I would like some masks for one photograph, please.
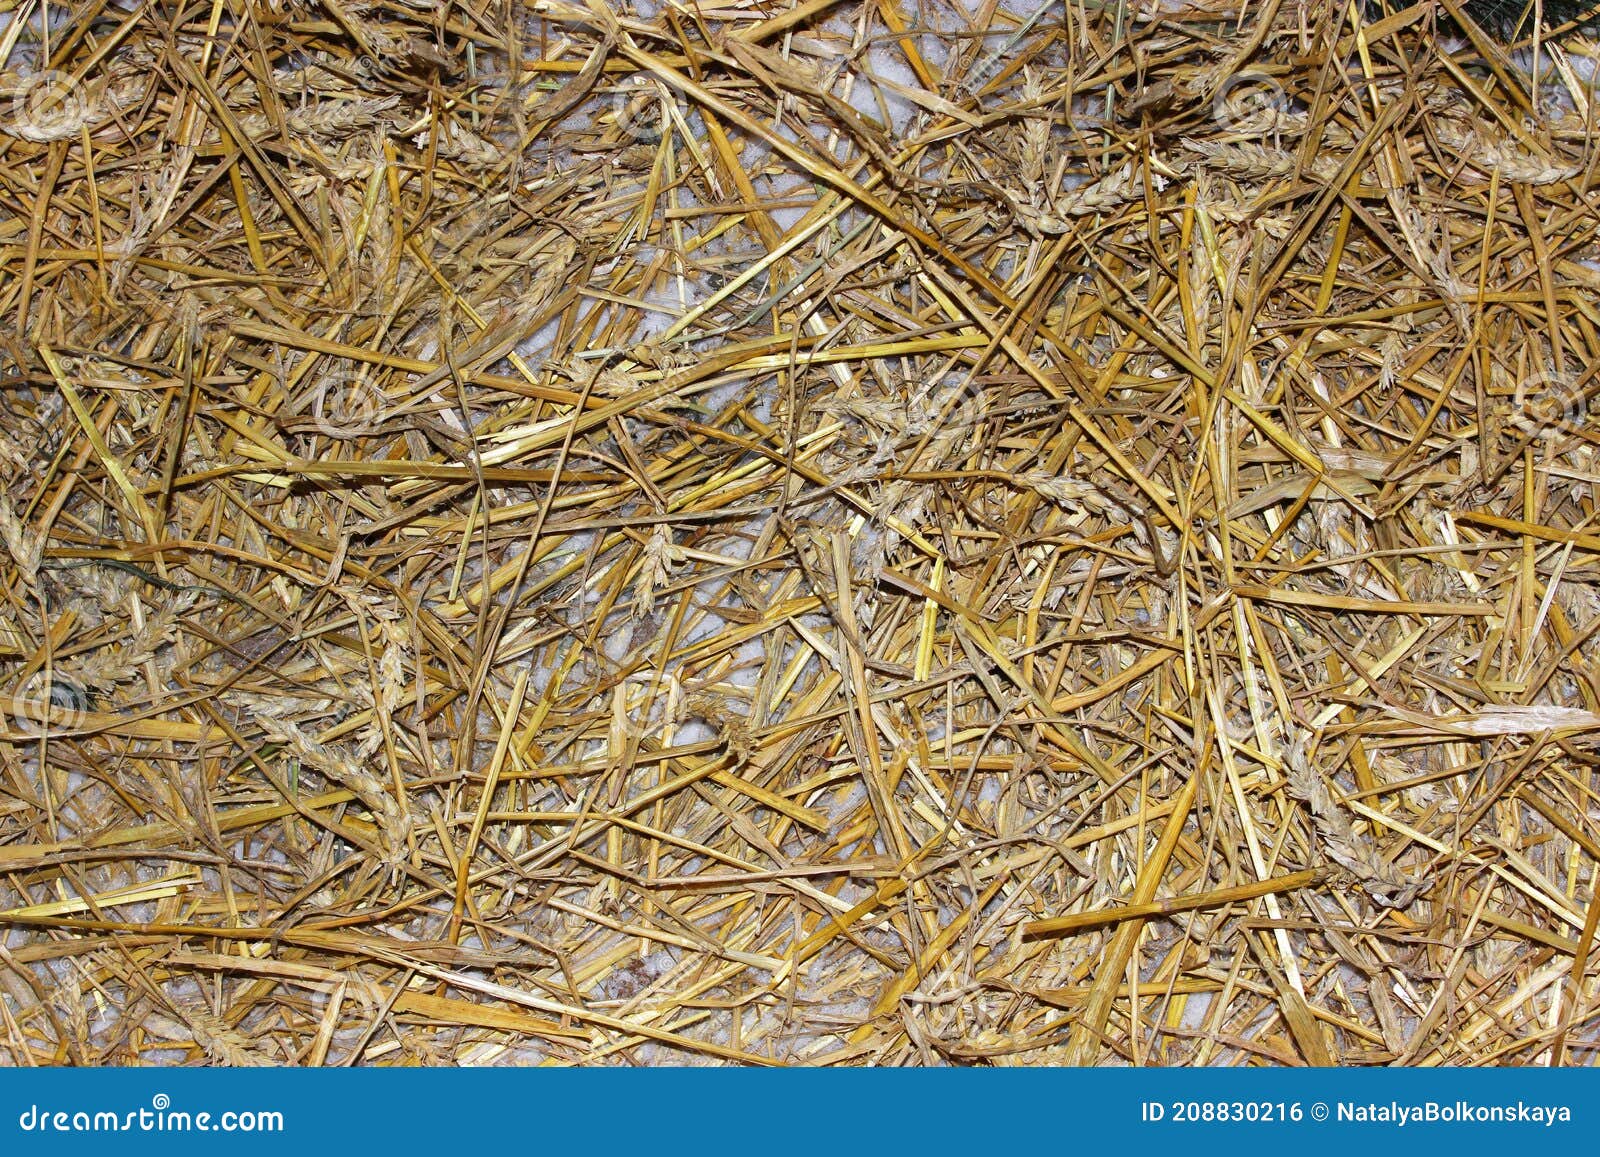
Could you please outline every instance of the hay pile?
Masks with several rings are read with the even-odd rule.
[[[1589,1064],[1594,1050],[1600,591],[1594,60],[1581,34],[1510,52],[1426,6],[1387,16],[1329,5],[915,0],[622,4],[281,0],[265,4],[6,1],[0,117],[0,1014],[6,1063]]]

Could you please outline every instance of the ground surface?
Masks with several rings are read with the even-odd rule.
[[[321,3],[8,4],[0,131],[0,1006],[6,1063],[1590,1064],[1595,1036],[1597,617],[1595,115],[1581,35],[1534,57],[1436,28],[1431,8],[1382,19],[1322,5],[1171,7],[898,0],[712,5]]]

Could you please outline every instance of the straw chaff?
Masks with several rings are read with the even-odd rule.
[[[266,4],[0,1],[0,931],[4,1063],[1591,1064],[1596,1038],[1600,552],[1596,507],[1600,333],[1593,48],[1578,32],[1511,49],[1431,7],[911,0],[703,5],[267,0]]]

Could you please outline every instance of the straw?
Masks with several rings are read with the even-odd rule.
[[[166,10],[18,3],[0,20],[0,975],[6,1064],[1349,1064],[1593,1064],[1596,1038],[1600,553],[1594,46],[1571,6],[1545,6],[1537,40],[1520,7],[896,0],[453,7],[355,2]]]

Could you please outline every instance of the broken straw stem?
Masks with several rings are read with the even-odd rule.
[[[1224,905],[1300,889],[1318,883],[1326,875],[1322,869],[1309,869],[1282,876],[1185,897],[1170,898],[1115,908],[1066,915],[1024,925],[1023,936],[1027,939],[1067,936],[1083,931],[1132,920],[1156,917]]]

